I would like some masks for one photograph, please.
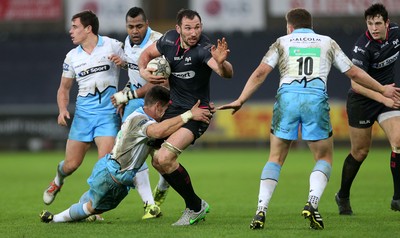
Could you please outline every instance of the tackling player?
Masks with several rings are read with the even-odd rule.
[[[94,167],[91,175],[87,181],[91,188],[81,196],[79,203],[74,204],[64,211],[55,215],[45,210],[40,214],[41,222],[50,223],[80,221],[90,216],[108,211],[117,207],[120,202],[126,197],[130,188],[135,186],[133,181],[136,174],[140,169],[148,156],[154,154],[154,149],[150,142],[158,138],[163,138],[169,135],[191,120],[197,120],[207,124],[210,122],[208,110],[199,108],[200,100],[191,109],[173,118],[158,123],[169,105],[169,90],[162,86],[154,86],[146,95],[144,105],[131,114],[122,125],[111,153],[108,154],[98,161]]]

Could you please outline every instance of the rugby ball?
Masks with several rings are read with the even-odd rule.
[[[155,69],[155,71],[153,71],[153,75],[159,76],[163,76],[165,78],[169,78],[170,74],[171,74],[171,70],[170,66],[168,62],[165,58],[161,57],[158,57],[153,59],[147,64],[147,68]]]

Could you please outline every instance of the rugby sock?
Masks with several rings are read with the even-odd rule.
[[[161,174],[160,173],[159,180],[157,186],[160,191],[164,191],[168,189],[170,186],[169,184]]]
[[[393,179],[394,189],[394,193],[393,200],[399,200],[400,198],[400,154],[398,153],[392,152],[391,155],[390,165]]]
[[[78,203],[74,204],[69,208],[62,212],[54,215],[53,218],[53,222],[63,222],[78,221],[83,219],[89,216],[90,214],[86,208],[87,203],[81,204],[83,203]]]
[[[316,170],[311,173],[309,179],[310,187],[309,191],[308,200],[314,208],[318,208],[318,204],[321,197],[325,188],[326,188],[328,182],[328,178],[327,177],[323,172],[319,171]]]
[[[261,174],[261,178],[259,192],[257,214],[260,210],[266,212],[269,203],[273,193],[277,185],[281,169],[281,167],[279,164],[272,162],[267,162],[264,167]]]
[[[69,176],[68,175],[64,173],[62,167],[63,169],[64,160],[62,161],[58,164],[57,169],[56,177],[55,177],[54,181],[57,186],[61,186],[64,182],[65,177]]]
[[[69,214],[72,220],[75,221],[79,221],[86,218],[92,214],[88,211],[87,207],[87,203],[81,204],[83,203],[75,203],[77,204],[73,204],[69,209]]]
[[[149,177],[149,169],[147,169],[137,172],[133,180],[133,183],[141,198],[144,204],[155,204],[154,199],[152,195],[151,187]]]
[[[196,212],[200,211],[201,209],[201,200],[196,194],[193,189],[189,174],[188,173],[184,167],[180,164],[179,165],[179,166],[176,170],[169,174],[165,174],[163,175],[164,177],[167,181],[178,193],[184,200],[187,208],[188,208]]]
[[[260,188],[259,193],[258,206],[256,214],[260,211],[266,212],[267,209],[271,198],[274,191],[276,187],[278,182],[276,180],[266,179],[260,181]]]
[[[341,187],[338,193],[339,198],[348,198],[350,195],[350,189],[353,181],[358,172],[360,167],[362,163],[354,159],[354,158],[350,153],[345,160],[343,166],[342,170]]]
[[[53,218],[53,222],[66,222],[73,221],[73,220],[70,215],[70,208],[68,208],[68,209],[64,211],[54,215]]]

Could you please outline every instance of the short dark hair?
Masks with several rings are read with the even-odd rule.
[[[179,26],[181,26],[182,22],[182,19],[185,17],[191,20],[195,18],[197,16],[199,18],[200,22],[202,21],[200,16],[199,13],[193,10],[187,9],[182,9],[178,11],[176,18],[176,24]]]
[[[90,25],[92,28],[92,32],[96,35],[98,35],[99,27],[99,22],[98,18],[95,13],[89,10],[85,10],[74,15],[71,20],[73,20],[79,18],[80,18],[80,21],[83,26],[86,27]]]
[[[169,89],[166,88],[166,87],[158,85],[155,85],[147,92],[144,98],[144,104],[145,106],[149,106],[153,105],[158,102],[159,102],[163,105],[164,105],[168,104],[170,100],[170,96]]]
[[[129,9],[126,15],[126,20],[128,17],[128,16],[132,18],[134,18],[140,15],[141,15],[144,21],[147,21],[147,18],[145,13],[143,9],[139,7],[133,7]]]
[[[367,20],[367,18],[371,18],[379,16],[383,16],[382,17],[385,23],[388,19],[388,13],[384,5],[380,3],[375,3],[377,4],[372,4],[369,8],[365,10],[364,15],[365,20]]]
[[[286,14],[286,20],[288,24],[292,25],[294,29],[305,28],[312,28],[312,17],[310,13],[305,9],[301,8],[295,8],[291,10]]]

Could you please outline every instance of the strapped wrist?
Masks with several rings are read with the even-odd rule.
[[[184,113],[180,115],[184,123],[186,123],[191,119],[192,119],[193,116],[191,110],[189,110]]]

